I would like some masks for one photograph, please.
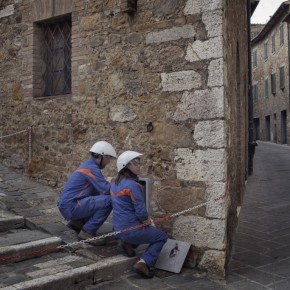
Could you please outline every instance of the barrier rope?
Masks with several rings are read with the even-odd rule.
[[[19,134],[26,133],[26,140],[28,144],[28,160],[29,164],[31,162],[32,148],[32,126],[30,126],[23,130],[17,132],[2,136],[0,136],[0,140],[6,138],[14,136]]]
[[[27,129],[20,131],[10,134],[2,136],[0,136],[0,139],[2,139],[16,135],[26,132],[27,132]]]

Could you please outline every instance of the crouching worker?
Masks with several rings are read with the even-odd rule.
[[[115,149],[108,142],[100,141],[94,144],[90,150],[91,154],[91,158],[79,166],[72,174],[65,185],[60,197],[58,204],[59,211],[66,220],[70,220],[68,225],[79,231],[78,237],[82,240],[94,238],[98,229],[102,225],[109,215],[112,209],[110,193],[111,184],[107,181],[105,179],[101,171],[109,163],[111,159],[117,157]],[[97,239],[89,242],[94,245],[105,245],[105,239]]]
[[[111,186],[111,192],[113,211],[113,223],[115,231],[121,231],[141,224],[148,220],[148,214],[144,200],[142,187],[138,182],[138,176],[141,172],[140,153],[132,151],[126,151],[117,158],[117,165],[118,175],[115,181]],[[134,256],[135,254],[134,249],[141,244],[149,244],[149,245],[140,259],[133,267],[133,271],[139,274],[145,278],[151,278],[154,276],[153,271],[150,271],[150,267],[153,267],[163,247],[167,240],[167,235],[162,231],[151,225],[123,231],[117,235],[118,239],[122,240],[122,245],[125,256]]]

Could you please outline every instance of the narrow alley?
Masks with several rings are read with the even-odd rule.
[[[246,286],[233,289],[263,289],[254,284],[255,282],[268,287],[267,289],[290,289],[290,282],[289,278],[290,266],[290,156],[290,150],[289,146],[283,145],[279,145],[267,142],[259,142],[254,159],[254,174],[248,178],[247,188],[239,220],[239,224],[235,239],[235,251],[231,265],[232,270],[229,279],[232,280],[244,277],[253,281],[253,288]],[[242,280],[234,284],[242,286],[244,282]]]

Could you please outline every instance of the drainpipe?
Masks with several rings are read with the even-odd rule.
[[[252,87],[252,73],[251,52],[251,24],[250,20],[251,16],[251,4],[250,0],[247,0],[247,19],[248,47],[248,175],[252,175],[253,171],[253,160],[255,149],[254,139],[253,120],[253,108]]]

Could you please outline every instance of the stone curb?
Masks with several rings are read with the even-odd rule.
[[[9,231],[7,230],[15,229],[19,228],[24,227],[24,220],[23,216],[10,216],[8,217],[0,218],[0,232]]]
[[[109,281],[115,279],[119,276],[123,274],[127,269],[131,268],[136,261],[136,258],[129,258],[119,255],[118,256],[107,258],[93,264],[58,273],[53,275],[49,275],[45,277],[38,278],[31,280],[15,284],[0,289],[5,290],[14,290],[19,289],[23,290],[27,289],[34,290],[51,290],[68,289],[72,290],[77,289],[83,289],[79,287],[82,287],[100,283],[104,281]]]
[[[44,253],[49,252],[49,249],[54,249],[54,251],[57,246],[61,245],[62,241],[60,238],[56,237],[52,237],[48,238],[35,241],[21,244],[2,247],[0,249],[0,262],[1,260],[6,261],[4,260],[8,259],[7,261],[11,262],[20,261],[27,259],[27,255],[29,255],[29,259],[30,258],[43,255]]]

